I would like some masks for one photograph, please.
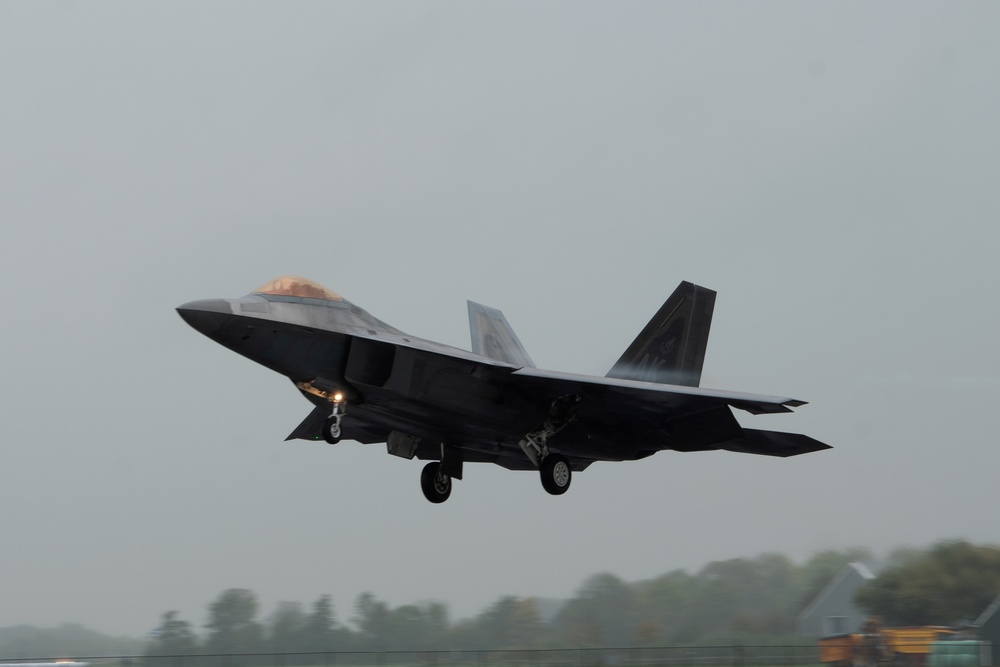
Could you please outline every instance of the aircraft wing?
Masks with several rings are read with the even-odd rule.
[[[572,393],[581,398],[575,419],[552,442],[552,447],[570,458],[574,456],[596,460],[617,460],[642,458],[662,449],[693,451],[722,449],[738,452],[786,457],[830,448],[826,444],[803,435],[741,428],[729,408],[738,408],[754,414],[770,414],[786,412],[805,403],[794,398],[644,382],[624,379],[588,376],[544,370],[523,368],[511,374],[508,379],[523,391],[542,394],[553,399]]]
[[[551,382],[556,386],[581,389],[589,388],[593,391],[607,390],[650,402],[677,406],[708,402],[719,404],[723,403],[755,414],[766,414],[791,412],[791,408],[806,405],[804,401],[786,397],[717,390],[679,385],[670,385],[607,377],[590,376],[531,368],[523,368],[514,372],[512,376],[527,378],[539,383]]]
[[[475,364],[433,351],[399,347],[396,354],[414,356],[413,365],[424,370],[403,384],[390,380],[379,386],[365,385],[357,378],[350,378],[364,390],[365,401],[350,408],[342,437],[364,443],[386,443],[393,431],[419,436],[420,442],[411,453],[419,459],[440,457],[440,443],[447,442],[462,448],[464,460],[492,462],[511,469],[529,469],[533,466],[516,443],[528,432],[540,426],[550,405],[562,396],[575,395],[581,399],[574,420],[551,441],[551,448],[567,457],[574,470],[581,470],[595,460],[621,461],[639,459],[664,449],[687,451],[726,449],[739,452],[786,456],[827,448],[824,444],[801,435],[743,429],[733,417],[730,406],[758,414],[786,413],[804,402],[790,398],[559,372],[526,367],[519,369],[487,363]],[[286,439],[320,440],[329,406],[319,404]]]

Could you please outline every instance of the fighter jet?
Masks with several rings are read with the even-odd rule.
[[[343,438],[367,444],[386,443],[389,455],[429,461],[421,471],[421,490],[431,503],[442,503],[450,497],[453,479],[462,479],[465,462],[491,462],[512,470],[537,470],[545,491],[556,496],[568,491],[573,473],[582,471],[596,461],[639,461],[661,450],[683,451],[725,450],[785,457],[826,449],[830,446],[804,435],[743,428],[732,414],[733,407],[753,414],[789,412],[805,402],[791,398],[699,388],[716,292],[682,281],[604,378],[537,369],[501,311],[468,302],[472,352],[412,336],[381,321],[340,295],[309,279],[284,275],[241,298],[194,300],[177,308],[181,317],[195,329],[226,347],[290,379],[314,408],[287,438],[337,443]]]

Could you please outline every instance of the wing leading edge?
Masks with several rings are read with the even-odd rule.
[[[632,380],[593,377],[535,369],[521,369],[509,375],[511,380],[521,380],[531,391],[552,396],[570,394],[578,395],[586,402],[603,407],[593,414],[583,413],[552,444],[562,447],[568,438],[575,443],[561,452],[570,457],[575,449],[585,456],[601,460],[631,459],[663,449],[683,451],[722,450],[785,457],[829,449],[828,445],[805,435],[741,428],[729,408],[738,408],[754,414],[771,414],[787,412],[806,403],[794,398],[671,385],[662,385]]]
[[[802,406],[807,402],[792,398],[768,395],[726,391],[678,385],[659,384],[635,380],[590,376],[531,368],[523,368],[511,373],[515,377],[535,378],[541,381],[549,380],[575,386],[583,386],[587,385],[614,388],[630,394],[638,400],[644,400],[652,403],[706,400],[718,403],[725,403],[733,407],[755,414],[770,414],[791,412],[791,408]]]

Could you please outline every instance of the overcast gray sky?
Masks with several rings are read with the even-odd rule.
[[[69,1],[0,3],[0,261],[4,290],[0,380],[3,462],[0,626],[78,621],[105,632],[140,635],[172,608],[200,626],[207,604],[226,587],[250,587],[265,605],[333,594],[340,619],[350,618],[355,595],[366,590],[395,606],[429,598],[446,601],[455,618],[474,614],[503,594],[567,597],[592,573],[607,570],[629,580],[773,550],[802,560],[818,549],[866,545],[880,551],[952,537],[1000,543],[996,412],[1000,399],[997,250],[1000,245],[1000,6],[993,3],[425,3],[78,3]],[[546,368],[603,375],[681,279],[719,290],[702,386],[794,396],[811,402],[790,416],[738,416],[744,425],[806,433],[836,448],[789,460],[724,453],[662,453],[643,462],[593,465],[564,497],[548,497],[535,475],[472,465],[446,505],[432,506],[420,495],[420,464],[385,455],[384,447],[282,441],[310,408],[286,380],[217,345],[183,324],[173,307],[192,299],[241,295],[285,272],[310,276],[408,333],[468,348],[466,298],[502,309],[536,362]]]

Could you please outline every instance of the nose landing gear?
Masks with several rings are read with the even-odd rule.
[[[333,411],[326,419],[322,431],[323,439],[329,444],[336,444],[340,442],[342,433],[341,428],[341,420],[346,413],[347,401],[346,391],[340,388],[338,384],[321,378],[317,378],[311,381],[303,381],[295,382],[296,386],[302,391],[330,402]]]
[[[346,413],[346,402],[342,393],[337,391],[331,398],[332,410],[332,414],[326,418],[323,432],[324,440],[329,444],[336,444],[340,442],[341,438],[341,422],[342,418]]]

